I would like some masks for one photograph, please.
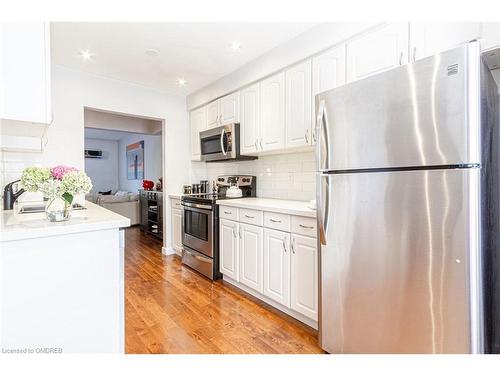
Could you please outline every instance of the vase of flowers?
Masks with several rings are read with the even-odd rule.
[[[90,178],[83,172],[71,167],[61,165],[51,168],[29,167],[24,170],[21,177],[21,185],[26,191],[33,192],[41,192],[47,200],[45,212],[48,219],[53,222],[65,221],[70,219],[74,196],[78,194],[86,194],[91,190],[92,186]]]

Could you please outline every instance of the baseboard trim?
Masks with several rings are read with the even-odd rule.
[[[255,297],[271,306],[296,319],[314,329],[318,330],[318,322],[295,311],[274,301],[260,293],[240,283],[239,282],[224,275],[222,280],[232,285]]]
[[[166,256],[176,254],[175,250],[173,248],[169,247],[162,247],[162,254]]]

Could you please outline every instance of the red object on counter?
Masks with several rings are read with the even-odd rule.
[[[152,190],[154,186],[155,185],[153,181],[147,180],[143,180],[143,184],[142,185],[145,190]]]

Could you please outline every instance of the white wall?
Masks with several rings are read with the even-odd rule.
[[[210,186],[217,176],[231,174],[247,174],[257,176],[257,197],[272,198],[308,201],[315,198],[315,155],[313,151],[306,152],[277,155],[260,156],[257,160],[226,163],[213,163],[193,162],[192,173],[192,181],[195,182],[206,179],[210,180]]]
[[[92,191],[95,192],[112,190],[113,193],[119,189],[119,180],[118,159],[119,155],[118,150],[118,141],[93,139],[85,138],[85,149],[102,150],[104,156],[100,159],[88,158],[85,159],[85,171],[90,178],[92,179],[93,187]]]
[[[128,180],[127,177],[126,150],[127,145],[143,140],[144,142],[144,179],[152,180],[156,183],[159,177],[162,177],[162,141],[161,136],[138,134],[130,134],[120,139],[118,143],[118,159],[119,189],[124,191],[137,192],[138,189],[142,188],[142,180]]]

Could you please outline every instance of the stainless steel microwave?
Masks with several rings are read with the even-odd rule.
[[[200,140],[201,160],[207,162],[247,160],[255,159],[258,157],[252,156],[240,155],[240,124],[236,123],[221,126],[200,132]]]

